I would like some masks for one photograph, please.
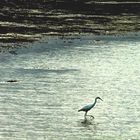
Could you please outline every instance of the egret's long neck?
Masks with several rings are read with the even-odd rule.
[[[97,99],[95,99],[94,104],[93,102],[92,107],[94,107],[97,102]]]

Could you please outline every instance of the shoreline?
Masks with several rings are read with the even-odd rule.
[[[40,40],[43,36],[50,35],[57,35],[59,36],[79,34],[85,34],[87,33],[95,35],[116,35],[123,34],[131,32],[140,32],[140,12],[137,10],[140,9],[140,2],[105,2],[101,1],[99,2],[90,0],[92,1],[80,2],[79,0],[75,1],[71,1],[63,0],[59,2],[55,3],[49,0],[44,2],[42,1],[34,3],[28,5],[28,1],[21,3],[11,2],[11,3],[7,0],[9,2],[3,2],[0,11],[0,42],[3,43],[13,43],[32,42]]]
[[[140,37],[140,32],[128,32],[130,33],[126,33],[111,35],[112,34],[104,35],[96,35],[92,33],[86,33],[76,34],[56,35],[58,34],[54,35],[47,35],[43,36],[38,40],[33,40],[32,42],[30,41],[25,40],[23,43],[23,41],[9,42],[10,41],[6,42],[0,42],[0,51],[1,55],[3,53],[10,53],[12,55],[17,55],[16,50],[17,49],[31,47],[33,43],[39,42],[38,43],[46,41],[45,42],[51,38],[58,39],[64,39],[65,41],[68,40],[68,42],[74,39],[80,39],[80,41],[83,37],[85,40],[85,38],[89,39],[89,38],[91,39],[92,37],[92,41],[97,42],[95,43],[99,43],[101,42],[105,39],[110,38],[115,40],[118,41],[118,38],[121,38],[121,40],[127,40],[125,39],[132,40]]]

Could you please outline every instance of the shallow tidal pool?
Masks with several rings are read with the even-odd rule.
[[[24,48],[14,49],[14,53],[6,52],[0,54],[0,140],[139,140],[140,138],[140,35],[129,35],[116,37],[110,36],[98,36],[88,35],[90,36],[53,37],[47,37]],[[89,103],[93,103],[96,96],[102,97],[103,101],[98,101],[95,107],[87,113],[95,116],[94,120],[88,117],[87,123],[81,123],[84,118],[84,113],[77,110]],[[18,80],[15,82],[6,82],[10,80]]]

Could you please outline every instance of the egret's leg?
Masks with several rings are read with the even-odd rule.
[[[86,111],[84,116],[85,120],[87,120],[86,115],[87,117],[87,113]]]
[[[84,117],[84,121],[81,123],[86,123],[87,120],[86,115],[87,117],[87,112],[85,112]]]

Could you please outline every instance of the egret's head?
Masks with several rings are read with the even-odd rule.
[[[100,97],[96,97],[96,99],[94,100],[101,99],[99,100],[103,101]]]

